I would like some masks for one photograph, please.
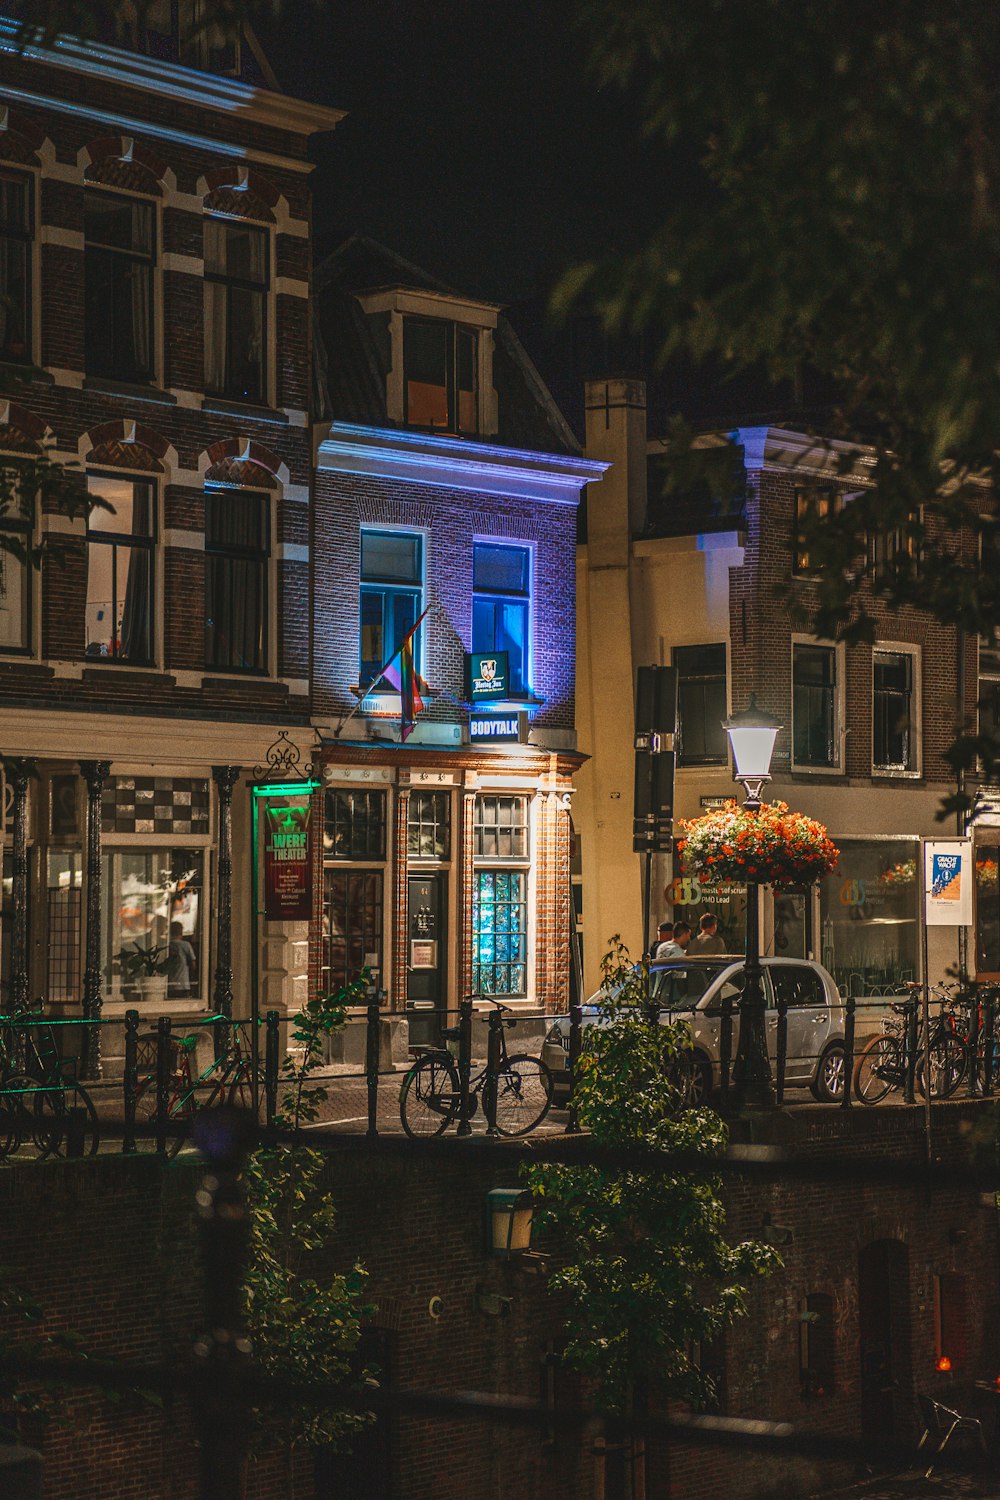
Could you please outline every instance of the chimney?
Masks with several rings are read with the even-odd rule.
[[[640,378],[616,377],[585,382],[585,456],[612,464],[600,484],[587,487],[587,536],[590,555],[607,565],[628,565],[630,540],[645,530],[647,505],[646,464],[646,382]]]

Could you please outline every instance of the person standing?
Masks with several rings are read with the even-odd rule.
[[[691,942],[691,955],[704,956],[721,954],[726,952],[725,944],[717,932],[717,919],[713,913],[704,913],[700,919],[698,936]]]
[[[168,995],[179,998],[189,996],[191,987],[191,979],[196,969],[196,957],[193,947],[184,934],[182,923],[175,920],[170,923],[170,936],[168,952]]]
[[[688,923],[682,920],[674,923],[673,930],[673,938],[669,941],[659,944],[655,954],[656,959],[671,958],[685,955],[691,940],[691,929]]]
[[[664,920],[659,923],[657,931],[657,941],[653,946],[652,955],[654,959],[665,956],[661,950],[672,944],[674,933],[674,925],[672,921]]]

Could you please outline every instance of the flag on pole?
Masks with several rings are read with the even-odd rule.
[[[404,638],[402,643],[380,675],[400,693],[400,739],[404,743],[414,728],[416,716],[424,707],[421,692],[429,692],[427,684],[415,670],[413,648],[414,636],[426,613],[426,608]]]

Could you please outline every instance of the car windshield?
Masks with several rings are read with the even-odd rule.
[[[654,971],[652,975],[652,997],[662,1009],[684,1009],[693,1007],[724,970],[731,966],[732,960],[717,964],[678,964]]]

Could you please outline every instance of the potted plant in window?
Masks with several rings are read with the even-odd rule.
[[[145,946],[138,941],[122,948],[116,955],[123,981],[137,988],[142,1000],[163,1000],[167,997],[169,956],[169,949],[161,946]]]

